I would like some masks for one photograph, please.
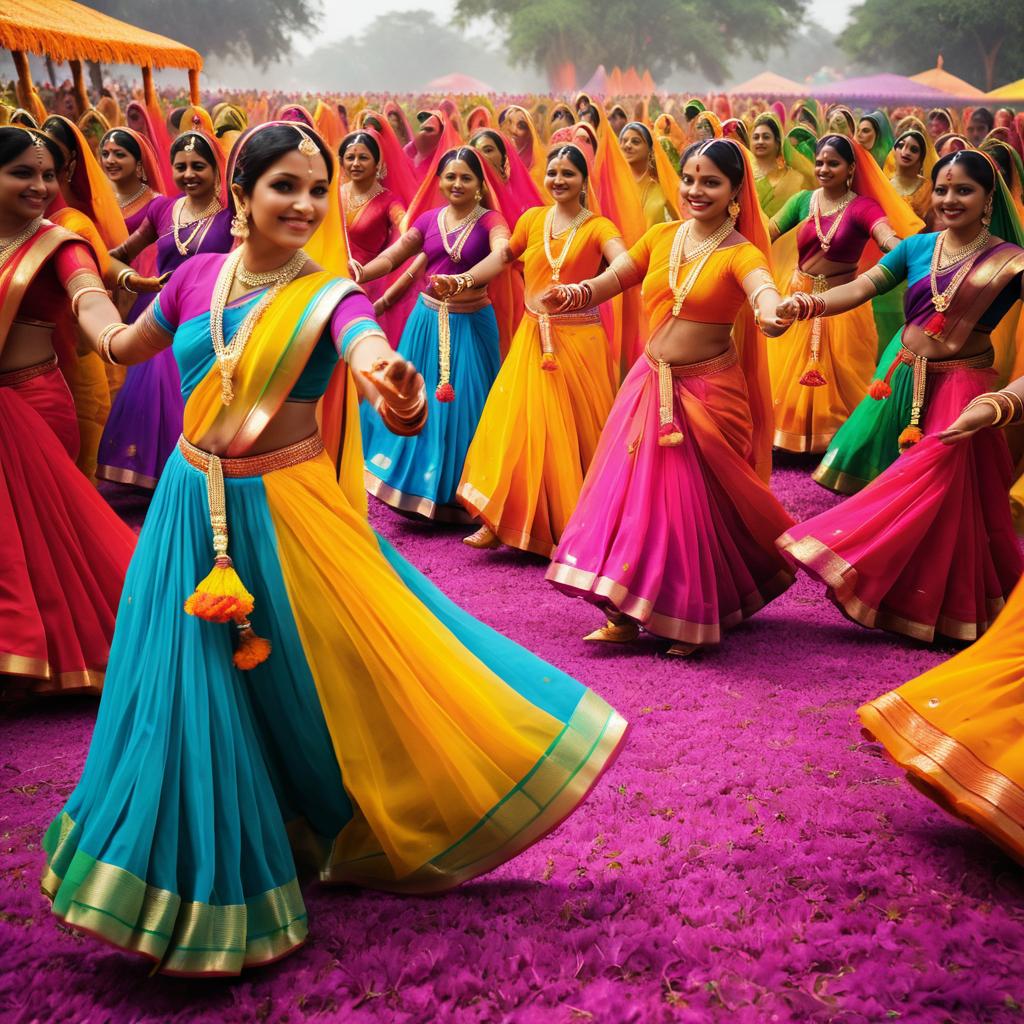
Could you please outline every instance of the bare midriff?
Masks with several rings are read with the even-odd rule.
[[[969,334],[963,344],[959,345],[931,337],[919,326],[908,323],[903,330],[902,339],[904,345],[913,352],[930,360],[964,359],[985,354],[992,346],[991,334],[983,330],[976,330]]]
[[[41,363],[51,358],[54,354],[52,339],[52,326],[35,323],[27,323],[15,321],[9,330],[6,341],[0,353],[0,373],[8,373]]]
[[[651,355],[655,358],[674,365],[683,365],[701,362],[712,359],[728,351],[732,344],[732,324],[713,324],[670,318],[651,339],[649,347]]]

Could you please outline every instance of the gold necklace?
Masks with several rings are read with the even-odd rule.
[[[182,212],[189,198],[183,197],[174,204],[172,217],[174,242],[180,255],[185,256],[189,255],[188,247],[196,237],[208,218],[221,211],[221,207],[219,201],[216,197],[192,220],[186,222],[182,221]],[[180,231],[182,227],[187,227],[193,224],[197,225],[183,243],[180,237]]]
[[[361,195],[357,193],[357,198],[352,198],[353,192],[350,182],[343,191],[344,204],[346,212],[352,211],[360,209],[385,191],[383,186],[378,182],[374,182],[373,186],[365,193]]]
[[[0,269],[4,266],[15,252],[27,241],[36,234],[43,222],[43,216],[39,216],[31,221],[22,231],[7,239],[0,239]]]
[[[935,246],[931,262],[930,283],[933,305],[938,313],[944,313],[952,302],[959,287],[973,267],[983,249],[987,247],[991,236],[987,228],[983,228],[977,237],[969,244],[951,252],[943,264],[943,250],[947,232],[942,232]],[[965,260],[946,287],[940,291],[938,287],[937,276],[944,265],[947,267],[960,260]]]
[[[287,285],[296,278],[308,260],[307,254],[301,248],[282,266],[267,274],[251,275],[249,278],[272,279],[272,284],[245,316],[229,343],[224,342],[223,317],[232,285],[241,264],[243,250],[239,249],[228,255],[218,275],[211,300],[210,315],[211,340],[221,376],[221,397],[223,405],[230,405],[234,397],[233,376],[250,337],[266,309]]]
[[[576,215],[567,227],[557,235],[553,231],[556,206],[551,206],[546,214],[543,227],[543,233],[544,251],[552,273],[551,280],[556,283],[560,281],[560,273],[572,245],[577,231],[591,216],[591,212],[584,208]],[[552,239],[567,234],[566,240],[558,257],[554,258],[552,254],[551,245]]]
[[[142,182],[136,191],[125,199],[117,192],[117,201],[120,208],[124,209],[131,205],[141,197],[148,191],[149,187],[147,183]]]
[[[700,243],[689,256],[685,254],[686,245],[692,225],[692,221],[685,222],[678,228],[674,237],[670,254],[668,273],[668,282],[674,296],[672,315],[678,316],[684,301],[696,282],[707,261],[712,254],[734,229],[736,223],[728,216],[718,230],[712,235]],[[684,263],[694,263],[682,285],[678,284],[679,272]]]
[[[919,189],[924,180],[922,176],[917,175],[912,185],[908,186],[904,184],[897,174],[889,180],[897,194],[904,198],[914,195]]]
[[[439,231],[444,248],[452,262],[457,263],[461,262],[461,254],[464,246],[477,221],[488,211],[478,204],[461,223],[461,228],[454,244],[449,246],[447,237],[449,233],[446,226],[446,217],[449,207],[444,207],[439,211],[438,220]],[[458,225],[453,230],[458,230]]]
[[[822,251],[827,253],[843,219],[846,210],[856,197],[855,193],[848,189],[846,193],[839,199],[832,211],[825,211],[824,216],[835,216],[834,221],[827,231],[823,233],[821,225],[821,202],[824,195],[823,189],[815,190],[812,199],[813,217],[816,232]]]

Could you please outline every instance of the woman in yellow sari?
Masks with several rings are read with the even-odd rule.
[[[311,862],[321,880],[409,893],[439,892],[492,869],[542,837],[582,801],[620,744],[626,724],[601,698],[460,611],[370,529],[362,484],[357,389],[394,431],[411,435],[422,428],[427,410],[422,376],[387,345],[358,286],[319,269],[301,249],[328,214],[333,154],[314,132],[296,123],[269,122],[245,134],[235,148],[229,173],[240,249],[190,259],[139,321],[129,327],[111,321],[114,309],[97,295],[80,308],[86,332],[110,358],[137,362],[173,343],[187,397],[183,435],[160,480],[125,585],[94,738],[81,780],[43,839],[48,861],[42,884],[58,918],[178,975],[228,975],[281,958],[306,941],[307,921],[291,847]],[[347,410],[337,464],[328,457],[316,428],[315,407],[341,357]]]
[[[671,168],[668,156],[655,142],[651,130],[637,120],[625,124],[618,136],[619,145],[632,173],[643,210],[647,227],[670,220],[677,219],[677,212],[670,198],[675,196],[675,189],[666,190],[663,184],[665,174],[677,184],[678,176]],[[667,170],[662,170],[661,163],[667,164]]]
[[[758,198],[763,212],[770,218],[780,211],[786,202],[800,191],[813,185],[813,163],[805,157],[784,137],[781,123],[774,111],[767,111],[758,115],[754,122],[750,147],[754,158],[755,176]]]
[[[931,170],[938,158],[929,136],[921,123],[907,125],[905,121],[885,164],[885,171],[894,189],[922,221],[928,226],[933,220],[931,198]]]
[[[467,273],[478,284],[488,283],[512,260],[523,260],[526,286],[525,312],[506,359],[492,387],[470,447],[458,491],[459,500],[485,524],[465,541],[478,548],[497,547],[500,543],[549,557],[576,505],[583,480],[614,397],[613,374],[608,340],[597,308],[582,310],[568,317],[551,316],[536,307],[537,297],[558,281],[577,282],[596,275],[601,265],[625,251],[618,229],[606,218],[592,215],[580,199],[585,200],[590,170],[583,150],[569,144],[552,151],[545,182],[555,205],[534,207],[519,218],[506,251],[491,254]],[[455,291],[457,277],[434,277],[435,289]]]

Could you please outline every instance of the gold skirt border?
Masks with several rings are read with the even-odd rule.
[[[557,541],[553,544],[536,539],[529,533],[511,530],[496,522],[489,510],[492,503],[491,499],[467,482],[462,482],[457,491],[457,495],[467,507],[472,515],[478,516],[506,546],[551,559],[557,547]]]
[[[468,524],[473,521],[472,516],[465,510],[459,506],[440,505],[428,498],[403,492],[385,483],[373,473],[364,469],[364,481],[367,492],[396,510],[417,515],[435,522],[459,524]]]

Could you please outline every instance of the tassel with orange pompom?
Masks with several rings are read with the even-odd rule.
[[[673,379],[670,364],[660,359],[657,368],[659,399],[659,419],[658,442],[659,446],[672,447],[681,445],[685,439],[681,427],[675,420],[674,409]]]
[[[905,451],[922,440],[923,436],[923,432],[920,427],[912,424],[904,429],[901,433],[898,439],[898,446],[901,452]]]
[[[440,302],[438,310],[438,338],[439,382],[435,391],[435,397],[438,402],[449,403],[455,400],[455,390],[450,380],[451,366],[451,340],[448,302],[446,298]]]
[[[184,610],[189,614],[207,621],[221,623],[243,619],[254,609],[254,597],[248,591],[235,570],[231,559],[224,554],[217,556],[212,570],[196,587],[195,592],[185,601]]]
[[[238,642],[233,657],[233,662],[236,667],[243,671],[251,670],[268,659],[272,651],[272,645],[268,640],[257,635],[247,618],[236,622],[238,629]]]
[[[541,341],[541,370],[552,372],[558,370],[559,366],[552,339],[550,318],[547,313],[540,313],[538,319]]]

